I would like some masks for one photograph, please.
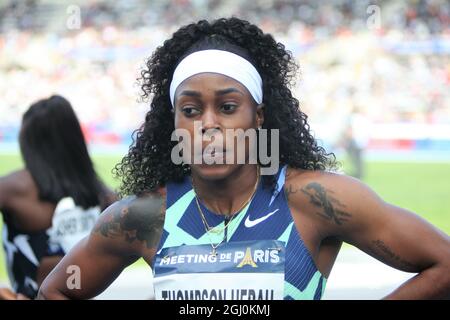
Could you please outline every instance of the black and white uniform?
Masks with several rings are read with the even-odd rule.
[[[93,207],[86,210],[78,206],[76,206],[72,198],[64,198],[59,201],[56,207],[52,220],[52,225],[49,229],[33,233],[25,233],[16,228],[9,220],[7,215],[3,215],[4,219],[3,234],[3,244],[5,252],[8,273],[12,288],[16,293],[20,293],[30,298],[34,298],[37,294],[38,290],[38,286],[36,282],[36,276],[41,259],[46,256],[65,255],[76,243],[89,234],[95,223],[100,213],[100,207]]]

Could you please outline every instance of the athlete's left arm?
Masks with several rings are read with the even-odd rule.
[[[6,177],[0,177],[0,211],[4,208],[7,196],[8,189],[8,178]]]
[[[316,181],[311,181],[302,187],[302,195],[306,197],[318,216],[320,216],[328,236],[336,236],[357,247],[381,261],[395,268],[408,272],[419,273],[385,298],[391,299],[429,299],[450,298],[450,237],[414,213],[383,201],[375,192],[358,180],[337,174],[325,174]]]

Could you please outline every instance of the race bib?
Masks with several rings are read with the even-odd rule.
[[[156,257],[154,268],[154,286],[156,299],[167,300],[282,300],[284,284],[285,247],[283,242],[275,240],[265,240],[261,241],[248,241],[224,243],[219,246],[216,255],[212,255],[212,249],[210,245],[187,245],[163,249]]]

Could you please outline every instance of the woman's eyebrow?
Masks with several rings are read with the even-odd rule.
[[[240,94],[243,95],[245,94],[243,93],[239,90],[235,88],[225,88],[227,89],[223,89],[215,91],[215,95],[224,95],[226,94],[235,92]]]
[[[180,94],[180,96],[185,95],[185,96],[196,97],[201,97],[201,93],[197,91],[189,90],[183,90]]]

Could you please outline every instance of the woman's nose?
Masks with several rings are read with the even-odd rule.
[[[201,131],[203,135],[204,134],[208,131],[216,131],[216,130],[220,131],[220,125],[218,121],[218,118],[213,110],[206,110],[203,114],[201,121],[202,121]]]

